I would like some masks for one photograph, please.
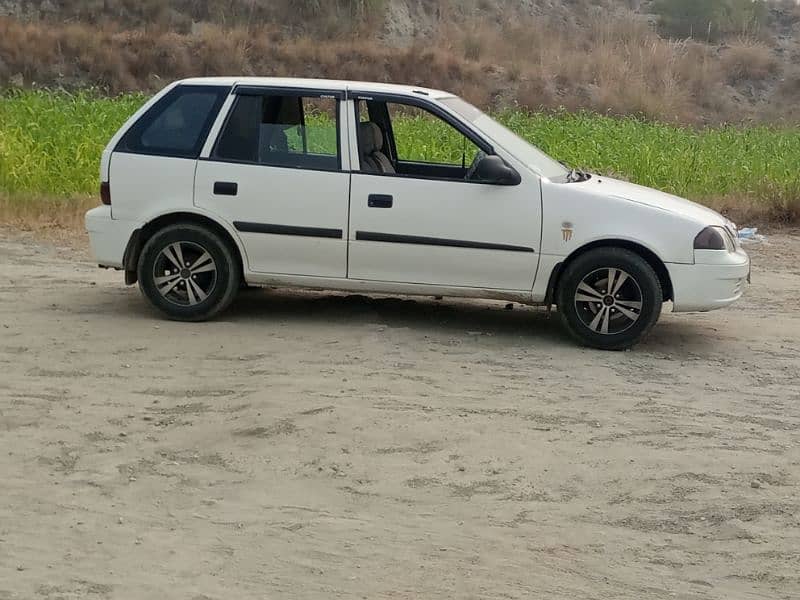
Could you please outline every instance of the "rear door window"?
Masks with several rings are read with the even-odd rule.
[[[255,95],[243,94],[239,95],[212,154],[212,158],[223,160],[273,166],[322,170],[340,170],[338,124],[338,101],[329,97],[277,95]]]
[[[177,87],[160,100],[130,128],[117,147],[115,151],[174,157],[190,158],[197,159],[211,127],[226,97],[230,91],[230,87],[216,86],[186,86]]]

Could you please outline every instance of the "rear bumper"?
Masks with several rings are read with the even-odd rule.
[[[97,263],[102,267],[123,268],[125,251],[132,234],[139,227],[139,223],[111,218],[111,206],[100,206],[87,212],[85,219],[85,225],[89,236],[92,253]]]
[[[724,264],[666,264],[672,283],[674,295],[673,312],[703,312],[726,307],[741,298],[750,275],[750,259],[743,251],[724,255]]]

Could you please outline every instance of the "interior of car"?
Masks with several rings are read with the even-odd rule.
[[[213,154],[215,158],[266,165],[328,170],[339,170],[338,146],[336,142],[336,103],[332,99],[327,107],[330,115],[323,126],[309,126],[307,122],[307,99],[299,96],[257,95],[242,95],[238,99]],[[314,145],[308,138],[314,133]]]
[[[390,175],[395,174],[439,179],[468,180],[474,173],[476,164],[484,155],[475,144],[439,117],[425,110],[416,107],[399,105],[379,100],[359,100],[356,105],[359,124],[359,150],[362,172],[374,174]],[[440,141],[441,148],[415,147],[401,136],[395,134],[396,124],[398,129],[403,119],[423,119],[429,121],[435,130],[446,133]]]

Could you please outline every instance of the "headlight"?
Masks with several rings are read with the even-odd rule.
[[[725,227],[709,226],[702,230],[696,237],[694,241],[694,250],[726,250],[730,252],[735,251],[735,242],[729,230]]]

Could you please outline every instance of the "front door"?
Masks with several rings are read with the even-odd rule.
[[[530,172],[521,170],[522,183],[513,187],[473,182],[469,177],[470,166],[487,143],[464,135],[446,119],[426,109],[422,103],[406,104],[401,99],[389,100],[370,97],[354,102],[359,143],[360,170],[354,171],[351,183],[349,277],[353,279],[506,290],[531,290],[536,272],[540,237],[541,203],[539,182]]]
[[[209,156],[198,161],[195,190],[195,204],[216,214],[233,225],[241,237],[246,253],[247,265],[252,272],[340,278],[346,277],[347,253],[346,237],[350,176],[343,168],[339,129],[340,99],[330,92],[293,91],[238,86],[234,91],[236,97],[224,126]]]

